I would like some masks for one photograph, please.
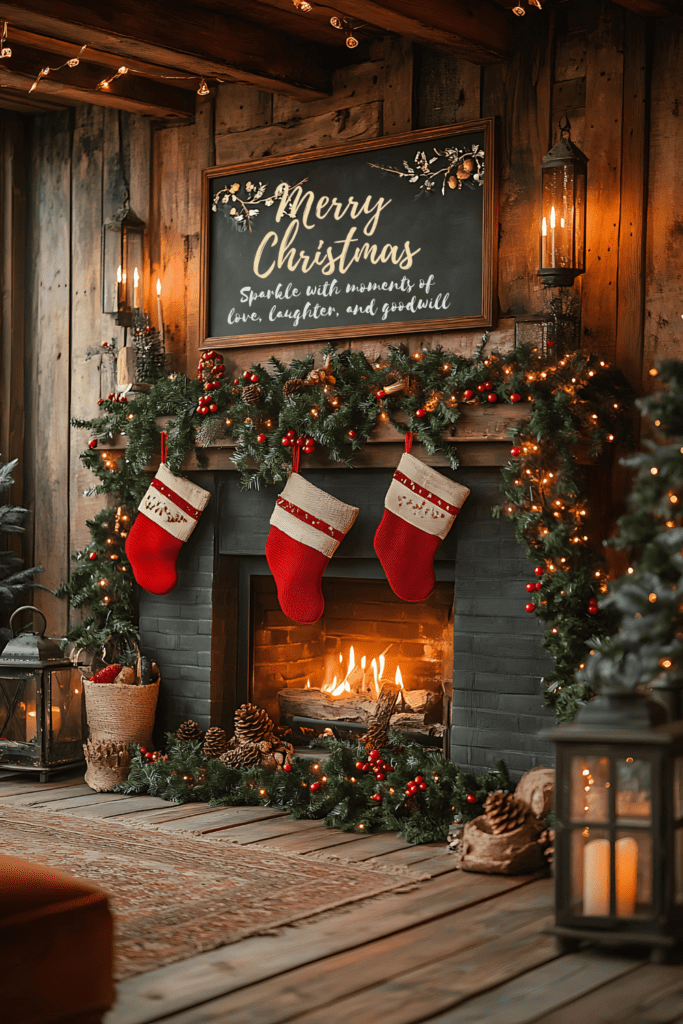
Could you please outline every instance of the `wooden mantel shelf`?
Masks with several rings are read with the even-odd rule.
[[[463,405],[455,433],[445,435],[445,440],[458,443],[460,461],[462,466],[502,466],[508,461],[510,454],[509,431],[524,413],[524,405],[485,406],[481,405]],[[403,437],[391,423],[378,424],[367,445],[353,459],[355,468],[395,467],[404,448]],[[210,447],[196,449],[187,455],[181,466],[182,471],[205,469],[211,471],[236,471],[231,455],[236,443],[228,438],[217,441]],[[309,468],[344,469],[346,464],[331,460],[321,451],[305,456],[305,466]],[[420,459],[428,465],[445,467],[450,464],[442,454],[429,455],[417,446]],[[126,448],[127,439],[120,435],[106,448],[113,450]],[[159,462],[157,458],[146,467],[151,471],[156,471]],[[199,452],[205,461],[205,466],[199,466],[198,457]],[[168,417],[159,418],[160,424],[168,421]]]

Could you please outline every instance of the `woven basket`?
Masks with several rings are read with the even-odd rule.
[[[147,685],[132,686],[113,683],[109,684],[102,684],[85,681],[84,687],[87,719],[92,740],[114,740],[120,742],[134,742],[147,747],[152,746],[152,733],[159,688],[159,682]]]
[[[109,792],[113,790],[116,785],[127,780],[130,770],[130,765],[114,767],[100,764],[88,763],[87,769],[84,780],[89,787],[96,792]]]

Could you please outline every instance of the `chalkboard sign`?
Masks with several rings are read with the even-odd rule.
[[[203,171],[201,334],[205,348],[491,326],[493,309],[495,234],[496,230],[492,119],[488,119],[287,157],[271,158]]]

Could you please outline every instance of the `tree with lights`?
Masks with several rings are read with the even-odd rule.
[[[654,437],[643,440],[643,451],[622,461],[637,472],[627,503],[628,511],[619,521],[619,535],[608,543],[629,553],[631,564],[626,574],[610,584],[609,592],[600,602],[601,609],[619,617],[619,631],[611,637],[594,639],[581,679],[594,691],[604,686],[625,689],[643,688],[663,674],[680,674],[683,669],[683,361],[667,361],[650,374],[658,377],[666,387],[636,403],[655,429]]]

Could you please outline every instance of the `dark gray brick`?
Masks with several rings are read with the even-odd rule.
[[[208,652],[196,652],[197,663],[199,666],[211,668],[211,655],[210,651]]]
[[[210,652],[211,648],[211,637],[207,634],[200,635],[182,636],[182,649],[185,650],[201,652]]]
[[[167,618],[163,623],[164,631],[182,636],[197,634],[197,621],[185,618]]]
[[[188,619],[197,620],[202,620],[211,621],[213,612],[213,606],[209,603],[197,603],[183,608],[183,616]]]
[[[176,636],[155,632],[149,632],[141,636],[142,646],[148,649],[174,650],[178,648],[180,639]]]

